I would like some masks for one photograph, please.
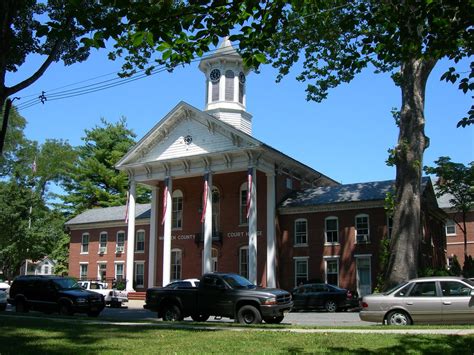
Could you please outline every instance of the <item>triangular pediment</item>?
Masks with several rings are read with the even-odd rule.
[[[182,101],[136,144],[122,159],[117,165],[117,169],[127,165],[133,165],[178,159],[187,159],[191,157],[226,152],[240,151],[261,145],[259,141],[218,119]]]

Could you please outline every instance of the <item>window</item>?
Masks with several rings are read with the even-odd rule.
[[[125,232],[121,231],[120,230],[117,234],[116,245],[116,253],[120,253],[124,252],[125,234]]]
[[[244,225],[248,224],[247,213],[247,196],[248,186],[247,182],[244,182],[240,187],[240,194],[239,192],[240,198],[240,217],[239,221],[240,225]]]
[[[124,279],[124,263],[115,263],[115,277],[116,281],[123,281]]]
[[[307,245],[307,220],[305,219],[297,219],[295,222],[295,235],[294,244],[297,245]]]
[[[436,291],[436,283],[434,282],[419,282],[414,285],[409,295],[409,297],[435,297],[437,296]]]
[[[445,226],[446,236],[455,236],[456,234],[456,224],[453,219],[452,221],[451,219],[449,220],[447,220]]]
[[[326,243],[337,243],[339,242],[338,237],[338,218],[336,217],[327,217],[325,220],[325,235]]]
[[[393,224],[393,217],[391,215],[387,215],[387,236],[390,240],[392,234]]]
[[[101,232],[99,238],[99,254],[103,254],[106,253],[107,245],[107,241],[108,237],[106,232]]]
[[[136,234],[135,247],[135,252],[142,253],[145,251],[145,231],[143,230],[138,230]]]
[[[182,251],[179,249],[172,249],[171,254],[171,273],[170,277],[172,282],[173,281],[178,280],[182,278]]]
[[[88,271],[88,264],[86,263],[81,263],[80,266],[80,278],[81,280],[85,280],[87,279]]]
[[[365,214],[361,215],[356,216],[355,222],[356,232],[356,243],[370,243],[369,232],[369,216]]]
[[[49,273],[49,265],[44,265],[43,268],[43,273],[44,275],[48,275]]]
[[[294,257],[295,265],[295,286],[297,286],[303,283],[308,280],[308,258],[306,257],[296,257],[295,259]]]
[[[460,282],[454,281],[441,281],[440,283],[442,291],[444,297],[470,297],[471,289],[466,285]]]
[[[249,278],[249,274],[248,259],[249,255],[248,250],[248,246],[244,246],[239,249],[239,274],[245,278]]]
[[[291,178],[287,177],[286,180],[286,188],[290,190],[294,189],[293,188],[293,180]]]
[[[81,246],[81,252],[82,254],[86,254],[88,253],[89,241],[89,234],[86,233],[82,235]]]
[[[212,81],[212,101],[218,101],[219,99],[219,85],[220,79],[216,80],[218,81]]]
[[[233,71],[228,69],[225,73],[225,100],[228,101],[234,101],[234,80],[235,76]]]
[[[339,260],[337,259],[326,259],[326,283],[336,286],[338,286],[338,282],[339,276],[338,278],[339,270]]]
[[[98,264],[98,279],[102,281],[105,281],[106,279],[106,274],[107,264],[103,262],[102,262]]]
[[[136,262],[135,265],[135,273],[134,275],[135,287],[142,288],[144,287],[144,262]]]
[[[182,229],[183,209],[183,193],[179,190],[175,190],[172,195],[172,229]]]

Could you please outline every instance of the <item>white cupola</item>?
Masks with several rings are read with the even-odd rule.
[[[248,70],[244,69],[242,58],[233,47],[228,37],[225,37],[213,54],[201,60],[198,68],[206,75],[206,103],[205,110],[206,112],[248,134],[251,135],[252,131],[251,116],[246,110],[246,92],[245,87]]]

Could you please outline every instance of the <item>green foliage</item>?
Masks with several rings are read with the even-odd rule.
[[[427,267],[429,268],[425,268],[419,271],[419,277],[439,276],[450,276],[453,274],[448,270],[443,268],[435,269],[431,268]]]
[[[461,266],[458,259],[456,255],[454,255],[453,258],[452,264],[450,268],[450,273],[454,276],[460,276],[461,274]]]
[[[387,269],[390,257],[390,240],[386,234],[381,241],[379,249],[379,261],[378,259],[379,266],[379,270],[375,284],[374,291],[375,293],[379,293],[383,291]]]
[[[101,118],[101,125],[85,131],[84,144],[76,148],[78,158],[73,165],[69,167],[66,180],[63,184],[66,194],[62,198],[73,214],[77,214],[87,209],[99,207],[119,206],[126,204],[126,194],[128,187],[128,176],[123,172],[118,171],[113,167],[135,143],[135,134],[126,125],[126,118],[122,119],[115,123],[110,123]],[[150,191],[141,186],[137,186],[137,203],[149,202],[150,196]]]

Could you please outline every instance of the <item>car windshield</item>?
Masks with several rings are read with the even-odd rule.
[[[239,275],[226,275],[222,278],[233,288],[244,288],[251,289],[257,287],[245,278]]]
[[[54,282],[56,286],[57,284],[58,289],[62,290],[75,289],[82,289],[80,285],[73,279],[69,278],[63,278],[59,279],[55,279]]]
[[[404,281],[406,282],[403,282],[390,289],[383,293],[383,295],[386,295],[390,294],[396,290],[403,287],[404,286],[409,282]]]
[[[461,280],[468,284],[474,287],[474,280],[470,279],[465,279]]]

